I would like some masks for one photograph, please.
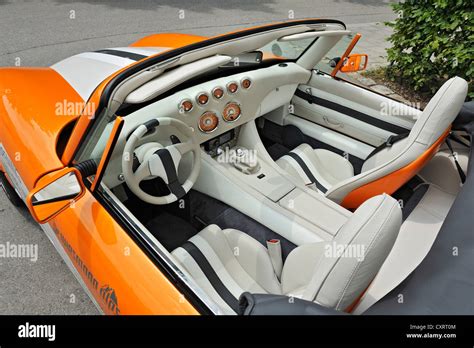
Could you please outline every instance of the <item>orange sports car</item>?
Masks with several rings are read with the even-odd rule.
[[[474,256],[472,204],[474,185],[467,169],[469,164],[472,104],[465,104],[468,82],[458,77],[450,77],[422,111],[353,83],[352,74],[365,68],[368,55],[351,53],[361,35],[352,33],[338,20],[307,19],[266,25],[209,38],[180,34],[155,34],[127,46],[77,54],[46,68],[0,68],[0,180],[12,204],[25,204],[98,308],[106,314],[353,314],[473,314]]]

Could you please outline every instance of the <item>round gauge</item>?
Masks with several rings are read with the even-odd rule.
[[[208,103],[209,99],[209,96],[205,93],[200,93],[197,97],[196,99],[197,101],[200,105],[204,105]]]
[[[209,133],[213,131],[217,128],[218,124],[219,121],[217,116],[214,112],[208,111],[201,115],[201,116],[199,120],[199,125],[198,123],[199,128],[202,132]]]
[[[228,122],[231,122],[236,120],[240,117],[241,113],[241,109],[239,105],[234,102],[230,102],[232,103],[228,103],[224,109],[223,114],[223,119]]]
[[[192,110],[193,106],[192,100],[186,99],[180,102],[178,109],[179,107],[180,112],[188,112]]]
[[[212,93],[213,97],[217,99],[221,99],[222,98],[224,94],[224,90],[220,87],[217,87],[213,89]]]
[[[230,82],[227,86],[227,88],[228,92],[232,94],[237,92],[238,88],[238,84],[235,82]]]
[[[248,78],[244,78],[241,82],[241,84],[242,88],[247,89],[251,87],[252,83],[252,81]]]

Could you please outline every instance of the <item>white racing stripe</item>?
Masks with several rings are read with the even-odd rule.
[[[126,52],[149,56],[162,52],[169,49],[168,47],[120,47],[116,48],[110,48],[113,50]]]
[[[97,86],[108,77],[123,68],[134,63],[136,60],[116,55],[98,52],[86,52],[65,59],[51,66],[51,68],[60,74],[76,91],[84,101],[88,100],[90,96]],[[122,47],[118,48],[111,48],[106,50],[125,52],[129,53],[142,55],[147,57],[161,52],[167,49],[163,47],[149,47],[143,48]]]

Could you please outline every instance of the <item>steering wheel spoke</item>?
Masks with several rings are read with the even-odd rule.
[[[134,173],[134,175],[137,181],[140,182],[147,178],[148,176],[149,178],[152,174],[149,167],[148,162],[148,161],[143,162],[145,163],[140,164],[140,165]]]
[[[195,148],[195,144],[187,142],[185,143],[181,143],[170,145],[170,147],[173,147],[178,150],[178,151],[182,156],[189,152],[190,152]]]

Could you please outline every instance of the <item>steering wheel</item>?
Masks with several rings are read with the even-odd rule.
[[[187,194],[194,184],[199,174],[200,168],[200,147],[195,135],[194,130],[183,122],[173,118],[164,117],[164,118],[153,119],[139,126],[130,136],[126,143],[122,157],[122,169],[125,180],[131,191],[141,199],[148,203],[158,205],[163,205],[175,202]],[[173,126],[184,134],[187,138],[187,142],[174,144],[164,147],[160,144],[156,142],[145,143],[136,149],[136,145],[145,134],[159,126]],[[171,193],[164,196],[156,196],[148,194],[141,189],[139,184],[144,180],[149,180],[158,177],[162,178]],[[182,156],[191,151],[194,157],[192,170],[182,186],[179,182],[177,172]],[[134,158],[134,153],[140,161],[140,165],[135,171],[133,170]]]

